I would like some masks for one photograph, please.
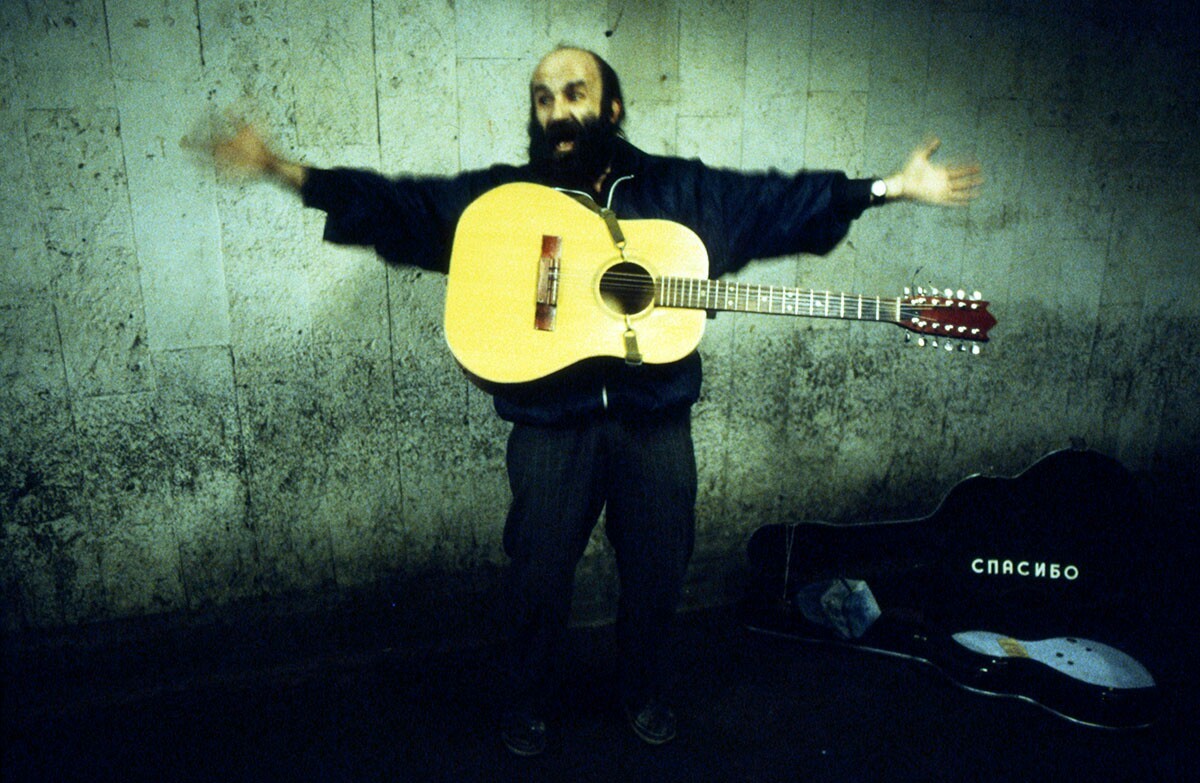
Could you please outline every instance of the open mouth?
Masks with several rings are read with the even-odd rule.
[[[573,152],[576,148],[576,143],[582,129],[570,121],[560,121],[547,128],[548,140],[555,154],[561,156]]]

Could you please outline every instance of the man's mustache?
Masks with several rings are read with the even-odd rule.
[[[552,147],[563,141],[574,141],[583,133],[584,128],[582,123],[572,118],[552,121],[545,126],[545,138]]]

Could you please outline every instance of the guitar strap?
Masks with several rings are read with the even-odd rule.
[[[627,260],[625,254],[626,240],[615,213],[607,207],[602,207],[588,195],[571,191],[561,191],[597,215],[603,220],[613,241],[614,246],[619,252],[623,261]],[[641,365],[644,361],[638,345],[637,335],[632,325],[630,315],[625,314],[625,331],[623,335],[626,355],[625,360],[627,364],[634,366]]]
[[[624,260],[624,250],[626,241],[615,213],[609,208],[600,206],[597,202],[587,195],[571,191],[560,191],[571,197],[584,206],[601,217],[605,223],[613,240],[614,245],[621,253]]]

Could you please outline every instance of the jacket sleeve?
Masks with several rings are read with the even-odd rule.
[[[311,169],[301,192],[304,205],[326,211],[324,239],[332,243],[373,247],[380,257],[390,264],[406,264],[444,273],[448,270],[450,248],[457,219],[473,200],[506,177],[507,166],[467,173],[451,177],[415,177],[389,178],[371,171],[345,168]]]
[[[714,236],[704,237],[710,249],[712,267],[710,273],[715,277],[739,269],[751,260],[799,253],[826,254],[846,236],[853,220],[859,217],[870,203],[869,180],[850,180],[842,172],[804,172],[788,175],[773,171],[752,173],[707,168],[700,165],[695,172],[696,182],[695,198],[700,208],[700,221]]]

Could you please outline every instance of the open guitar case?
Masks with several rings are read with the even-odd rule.
[[[1112,728],[1144,727],[1154,720],[1161,699],[1154,675],[1140,661],[1152,658],[1156,607],[1161,605],[1164,575],[1155,571],[1161,546],[1132,475],[1118,462],[1094,451],[1069,449],[1048,454],[1014,478],[971,476],[958,484],[930,516],[914,520],[834,525],[821,522],[763,526],[748,542],[749,584],[739,608],[741,623],[751,631],[905,657],[930,663],[968,690],[1025,699],[1077,723]]]

